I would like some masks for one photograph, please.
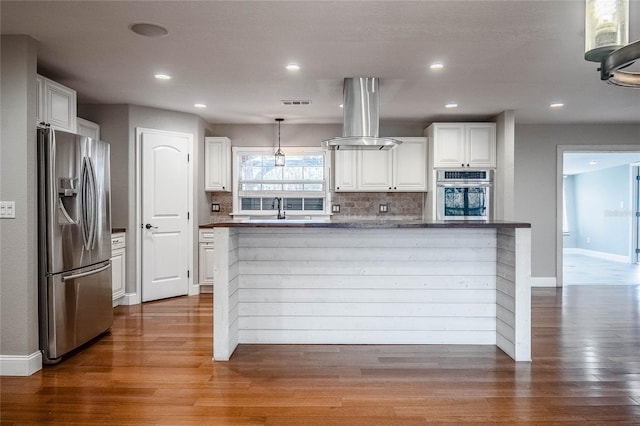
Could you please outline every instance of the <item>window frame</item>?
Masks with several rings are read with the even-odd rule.
[[[320,155],[324,156],[324,191],[314,191],[315,197],[309,195],[303,196],[302,193],[307,194],[311,192],[295,191],[269,191],[269,194],[273,193],[273,197],[293,198],[324,198],[324,210],[286,210],[287,216],[302,216],[318,218],[329,218],[330,214],[331,194],[331,159],[330,152],[320,147],[287,147],[285,150],[285,165],[287,156],[302,155],[307,154]],[[233,163],[232,172],[232,216],[250,216],[254,217],[263,216],[268,217],[277,215],[275,211],[255,210],[242,210],[240,199],[240,175],[241,165],[240,163],[242,155],[250,153],[265,155],[275,155],[275,149],[271,147],[232,147],[232,159]],[[282,181],[265,181],[265,183],[282,183]]]

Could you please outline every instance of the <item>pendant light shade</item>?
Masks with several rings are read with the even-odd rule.
[[[611,84],[625,87],[640,88],[640,73],[624,69],[640,59],[640,40],[629,43],[629,0],[585,0],[585,59],[591,61],[600,63],[601,80],[606,81]]]
[[[280,167],[284,166],[285,164],[285,155],[283,151],[281,149],[280,142],[281,144],[280,130],[281,122],[285,120],[282,118],[276,118],[275,120],[278,124],[278,148],[276,152],[275,151],[274,161],[274,165]]]
[[[586,0],[585,15],[585,59],[590,61],[599,62],[612,52],[628,44],[629,40],[629,4],[628,0]]]

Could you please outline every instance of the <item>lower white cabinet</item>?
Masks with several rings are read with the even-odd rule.
[[[213,268],[214,254],[213,233],[213,229],[200,229],[199,234],[199,285],[213,285]]]
[[[118,299],[125,295],[126,275],[126,244],[125,233],[121,232],[117,233],[113,233],[111,237],[112,249],[111,261],[112,275],[112,294],[114,305],[117,305]]]

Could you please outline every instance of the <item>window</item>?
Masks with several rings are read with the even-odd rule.
[[[274,155],[272,148],[243,148],[235,147],[234,152],[234,213],[258,214],[263,212],[271,214],[276,207],[275,198],[282,198],[282,208],[287,212],[314,213],[325,214],[328,189],[327,178],[328,171],[327,152],[319,148],[286,148],[285,167],[275,167],[274,162]]]

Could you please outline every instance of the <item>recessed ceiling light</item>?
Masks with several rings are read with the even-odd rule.
[[[345,106],[342,104],[340,104],[339,107],[342,108]]]
[[[286,68],[287,70],[292,71],[298,71],[300,68],[300,66],[294,63],[291,63],[286,66]]]
[[[159,25],[148,23],[136,23],[130,25],[129,28],[132,31],[140,35],[153,38],[158,38],[166,36],[168,33],[167,29]]]
[[[458,106],[458,104],[454,102],[450,102],[445,105],[446,108],[457,108]]]
[[[173,78],[170,76],[171,75],[159,73],[154,75],[155,78],[161,80],[169,80]]]
[[[206,108],[207,106],[206,104],[200,103],[196,103],[195,102],[194,107],[199,108]]]
[[[589,162],[589,165],[594,166],[598,164],[598,162],[594,160],[593,160]]]
[[[435,70],[439,70],[444,68],[444,67],[443,63],[439,62],[435,62],[430,65],[430,69]]]
[[[551,108],[560,108],[564,106],[564,104],[559,102],[554,102],[556,103],[552,103],[548,106]]]

